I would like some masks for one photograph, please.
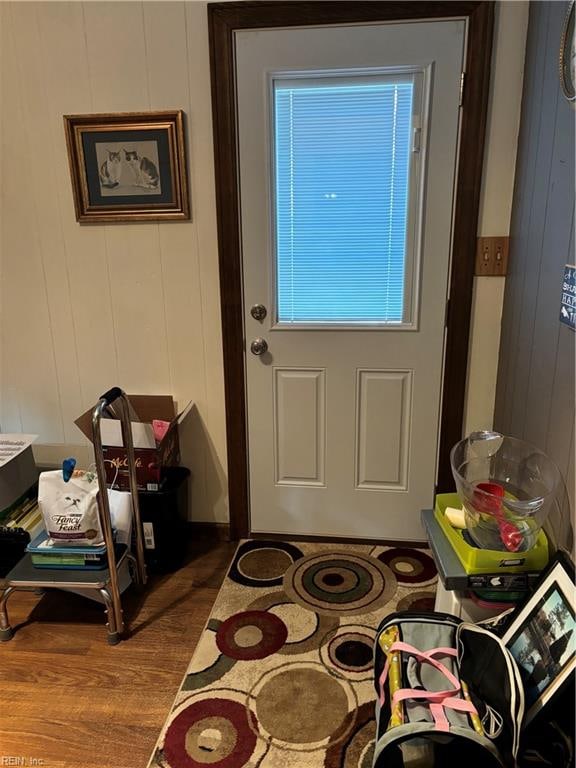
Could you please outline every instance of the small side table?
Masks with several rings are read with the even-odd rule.
[[[477,622],[498,615],[502,609],[485,608],[476,604],[467,594],[468,586],[468,575],[444,534],[435,517],[433,510],[423,510],[421,514],[422,520],[433,555],[439,576],[436,595],[435,610],[441,612],[448,613],[470,622]]]

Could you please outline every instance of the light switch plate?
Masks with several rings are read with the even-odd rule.
[[[493,237],[479,237],[477,240],[477,248],[475,270],[475,276],[505,276],[507,272],[509,244],[509,237],[505,236],[495,236]]]

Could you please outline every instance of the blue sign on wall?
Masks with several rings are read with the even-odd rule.
[[[576,267],[573,265],[566,265],[564,275],[562,290],[562,296],[560,314],[560,321],[575,331],[576,321]]]

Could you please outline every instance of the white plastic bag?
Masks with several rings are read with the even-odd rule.
[[[130,492],[108,489],[108,495],[111,521],[116,543],[130,545],[131,540],[132,522],[132,505]]]
[[[74,472],[68,483],[63,480],[62,470],[55,470],[41,473],[39,477],[38,501],[43,517],[46,530],[50,538],[62,545],[80,546],[101,544],[103,539],[99,519],[97,499],[98,489],[98,482],[94,473]]]

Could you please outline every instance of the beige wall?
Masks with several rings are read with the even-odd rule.
[[[206,3],[147,2],[27,3],[0,3],[2,72],[1,175],[1,382],[0,423],[3,431],[39,432],[38,460],[55,462],[71,454],[88,463],[90,453],[72,421],[107,387],[117,383],[129,392],[172,393],[180,405],[192,398],[197,407],[183,430],[183,462],[193,470],[192,519],[227,520],[225,425],[212,148]],[[187,114],[192,223],[101,226],[80,226],[75,222],[62,123],[62,114],[180,108]],[[503,234],[508,230],[521,85],[526,4],[512,2],[501,7],[495,56],[496,71],[480,234]],[[476,290],[466,426],[492,420],[501,304],[501,280]]]
[[[478,236],[509,235],[520,115],[529,3],[520,0],[496,3],[496,13],[491,85],[482,189],[478,230]],[[475,278],[464,433],[493,426],[500,334],[505,278],[493,277]]]
[[[192,398],[197,407],[183,430],[184,463],[193,469],[193,518],[226,520],[225,431],[213,170],[207,23],[205,3],[86,3],[1,3],[2,37],[2,285],[1,289],[2,389],[0,420],[3,431],[39,432],[38,459],[48,462],[75,453],[84,463],[89,455],[73,422],[106,389],[117,383],[129,392],[172,393],[180,405]],[[80,226],[75,222],[62,120],[62,114],[180,108],[187,114],[192,223],[98,226]]]

